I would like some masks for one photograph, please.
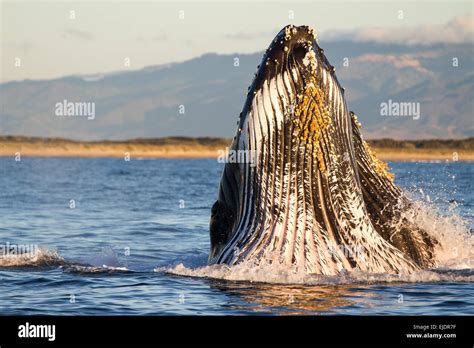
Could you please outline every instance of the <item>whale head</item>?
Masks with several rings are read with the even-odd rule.
[[[358,270],[370,272],[409,272],[419,268],[415,258],[388,240],[383,226],[374,222],[380,216],[371,212],[373,204],[394,204],[400,200],[401,192],[392,184],[390,174],[370,154],[359,133],[355,115],[348,111],[342,88],[335,75],[335,70],[317,43],[315,31],[306,25],[298,27],[290,25],[280,31],[266,51],[248,92],[229,152],[245,155],[235,156],[225,164],[220,184],[217,202],[213,206],[210,226],[211,242],[210,263],[234,264],[245,261],[260,262],[292,266],[310,273],[334,275],[344,271]],[[382,187],[383,194],[373,193],[369,208],[366,203],[367,190],[361,181],[361,166],[365,180],[379,180],[390,189]],[[429,255],[419,252],[421,260],[429,259]]]

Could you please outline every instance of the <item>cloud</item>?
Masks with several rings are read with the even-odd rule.
[[[452,44],[469,43],[474,42],[474,16],[470,15],[456,17],[444,25],[428,25],[404,27],[386,28],[374,27],[343,31],[337,31],[326,32],[324,36],[326,40],[335,41],[349,40],[359,42],[376,42],[402,44],[414,45],[415,44],[423,44],[427,45],[437,43],[448,43]]]
[[[366,54],[356,58],[359,62],[378,63],[376,62],[388,63],[399,69],[407,68],[411,68],[416,70],[424,74],[431,74],[431,72],[424,68],[419,60],[415,56],[411,55],[400,55],[400,56],[381,54]]]
[[[63,37],[67,39],[78,39],[88,41],[90,41],[94,39],[94,37],[91,33],[84,31],[76,29],[74,29],[68,28],[70,29],[65,29],[63,32]]]

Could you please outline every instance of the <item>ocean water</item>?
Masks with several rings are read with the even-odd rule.
[[[398,183],[420,204],[420,215],[415,217],[442,238],[444,248],[442,262],[437,269],[423,271],[407,276],[357,274],[338,277],[303,276],[287,270],[259,269],[244,265],[232,268],[221,266],[206,267],[209,246],[208,227],[211,206],[215,201],[222,165],[211,159],[180,160],[168,159],[131,160],[100,158],[24,158],[18,163],[12,158],[0,158],[0,242],[5,248],[9,245],[30,245],[35,252],[24,258],[12,255],[0,259],[0,314],[103,315],[174,315],[321,314],[447,315],[474,314],[474,269],[472,259],[472,239],[474,195],[473,191],[474,163],[462,162],[423,163],[419,162],[391,162],[390,166]]]

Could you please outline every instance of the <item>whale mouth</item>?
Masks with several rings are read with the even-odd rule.
[[[435,264],[433,248],[436,242],[423,230],[400,218],[402,210],[409,208],[410,203],[393,183],[384,163],[376,159],[361,136],[356,116],[348,110],[344,97],[344,92],[335,75],[335,71],[319,46],[312,28],[305,26],[287,26],[278,33],[264,56],[249,90],[230,151],[246,154],[240,160],[228,161],[225,165],[219,189],[219,197],[213,207],[210,226],[211,244],[209,263],[235,264],[244,261],[277,263],[296,267],[310,273],[333,275],[346,271],[358,270],[376,273],[395,273],[408,272]]]

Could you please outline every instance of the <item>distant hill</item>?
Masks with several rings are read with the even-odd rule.
[[[61,138],[48,138],[38,137],[16,136],[0,136],[0,143],[23,143],[43,145],[53,145],[60,146],[63,144],[87,144],[91,145],[94,144],[113,144],[150,145],[165,146],[170,145],[177,146],[181,145],[192,146],[206,146],[210,147],[221,146],[229,146],[231,139],[224,138],[202,137],[193,138],[189,137],[174,137],[152,138],[141,138],[122,140],[105,140],[83,141]]]
[[[24,143],[42,145],[53,145],[60,146],[63,144],[110,144],[114,145],[121,144],[139,145],[174,146],[192,146],[225,147],[230,145],[232,139],[228,138],[200,137],[195,138],[191,137],[174,137],[152,138],[141,138],[121,140],[107,140],[81,141],[62,138],[52,138],[19,136],[0,136],[0,144],[7,143]],[[474,150],[474,137],[463,139],[448,139],[402,140],[397,140],[389,138],[368,140],[367,142],[372,146],[378,148],[405,149],[456,149]]]
[[[405,149],[461,149],[474,151],[474,137],[464,139],[447,139],[443,140],[439,139],[415,140],[403,140],[403,141],[391,139],[376,139],[368,140],[368,143],[372,146],[378,148],[387,148],[404,150]]]
[[[235,130],[235,124],[244,102],[247,89],[263,53],[225,55],[209,54],[181,63],[146,68],[136,71],[127,71],[94,76],[71,76],[52,80],[11,82],[0,84],[0,134],[66,138],[81,140],[148,138],[175,136],[202,137],[232,137]],[[387,45],[375,43],[323,42],[322,46],[330,61],[336,68],[336,75],[344,87],[349,109],[356,111],[363,126],[362,130],[366,138],[422,139],[433,138],[464,138],[474,136],[474,58],[472,45],[458,44],[424,46],[418,45]],[[55,104],[64,100],[75,102],[95,102],[95,118],[90,120],[83,117],[60,117],[55,115]],[[408,117],[388,117],[380,115],[380,104],[389,100],[397,102],[419,102],[421,114],[418,120]],[[234,66],[234,57],[239,57],[239,67]],[[459,66],[453,68],[454,57]]]

